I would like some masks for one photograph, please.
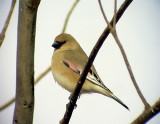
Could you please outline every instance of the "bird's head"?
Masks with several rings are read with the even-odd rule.
[[[73,37],[69,34],[64,33],[59,35],[55,38],[54,44],[53,42],[52,47],[54,47],[57,51],[57,49],[66,50],[73,50],[77,47],[79,46],[79,45],[75,39],[73,38],[75,37]]]

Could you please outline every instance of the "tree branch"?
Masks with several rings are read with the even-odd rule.
[[[0,34],[0,48],[4,40],[6,31],[8,27],[12,14],[16,3],[16,0],[12,0],[11,7],[8,15],[2,30]]]
[[[50,73],[51,67],[51,66],[50,66],[36,78],[34,82],[35,86],[49,71]],[[0,106],[0,111],[1,111],[10,105],[14,102],[15,102],[15,97],[13,97],[13,98],[8,101],[8,102],[3,105]]]
[[[133,122],[130,123],[133,124],[143,124],[150,120],[150,119],[160,112],[160,98],[156,101],[158,102],[154,102],[156,103],[148,109],[143,111]]]
[[[14,114],[13,123],[16,124],[32,124],[33,120],[34,102],[34,51],[35,43],[36,23],[36,19],[38,6],[40,2],[40,0],[20,0],[19,3],[19,11],[18,30],[18,34],[17,53],[17,67],[16,78],[16,98]]]
[[[70,101],[67,105],[66,111],[63,118],[60,122],[62,124],[68,124],[72,114],[74,107],[76,104],[77,99],[80,93],[80,91],[84,83],[86,76],[88,73],[89,69],[90,69],[95,58],[100,48],[109,34],[110,32],[109,28],[107,27],[103,32],[97,42],[92,51],[90,55],[87,63],[80,77],[76,87],[74,91],[71,96]],[[121,6],[117,13],[117,18],[116,22],[118,22],[118,21],[132,1],[133,0],[126,0]],[[112,21],[109,23],[113,24],[113,18]]]
[[[104,19],[109,27],[110,31],[113,32],[113,28],[110,24],[106,16],[101,3],[101,0],[98,0],[101,11],[104,18]],[[115,20],[112,21],[115,22]]]
[[[73,11],[77,4],[78,4],[79,0],[76,0],[74,4],[72,6],[69,12],[68,13],[66,18],[65,21],[62,32],[63,34],[65,32],[68,22],[69,19]]]
[[[9,106],[14,102],[15,102],[15,97],[14,97],[11,99],[6,103],[0,106],[0,111],[1,111]]]
[[[144,97],[137,83],[133,73],[132,70],[131,66],[128,60],[127,56],[123,47],[118,37],[116,32],[114,32],[112,33],[115,40],[120,50],[123,57],[125,63],[128,71],[129,73],[134,86],[137,92],[145,107],[145,109],[151,108],[150,107],[150,106]]]
[[[50,66],[43,72],[35,79],[34,84],[37,84],[47,73],[51,71],[51,66]]]
[[[112,24],[108,23],[108,20],[103,9],[102,4],[101,6],[101,2],[102,1],[98,0],[99,2],[100,8],[103,16],[106,22],[110,29],[110,31],[113,36],[113,37],[115,40],[120,50],[122,55],[127,68],[129,73],[134,86],[137,92],[145,107],[145,109],[151,108],[150,107],[150,105],[148,104],[141,91],[140,88],[139,88],[133,73],[129,62],[127,56],[123,47],[119,39],[117,34],[115,21],[116,19],[116,10],[117,6],[116,3],[117,5],[117,0],[114,0],[114,15],[113,24]],[[112,26],[113,25],[113,28]]]
[[[117,16],[116,18],[117,14],[116,16],[117,8],[117,0],[114,0],[114,15],[113,20],[114,18],[113,23],[113,28],[115,32],[116,30],[116,20]]]

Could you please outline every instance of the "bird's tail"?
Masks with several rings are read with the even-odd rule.
[[[119,103],[124,107],[129,110],[129,108],[117,97],[106,87],[102,86],[100,86],[96,87],[98,86],[94,87],[95,92],[100,93],[113,99]]]
[[[110,97],[119,103],[124,107],[129,110],[129,108],[117,97],[112,93],[113,94],[110,94],[109,98]],[[108,95],[107,94],[107,96],[108,96]]]

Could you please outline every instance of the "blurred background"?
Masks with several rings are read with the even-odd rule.
[[[117,25],[117,30],[119,38],[125,50],[133,71],[134,75],[139,86],[146,99],[150,105],[153,105],[160,96],[160,87],[159,83],[160,79],[160,39],[159,41],[160,31],[159,25],[160,19],[160,0],[134,0],[125,12]],[[100,124],[104,123],[119,124],[127,124],[131,122],[143,111],[144,107],[133,85],[125,65],[119,49],[112,36],[113,35],[109,35],[94,61],[94,64],[101,78],[106,86],[130,108],[130,111],[128,111],[115,101],[102,95],[96,94],[82,95],[77,103],[77,107],[74,111],[71,119],[70,124]],[[35,78],[47,68],[51,63],[51,58],[54,50],[51,46],[56,36],[62,32],[63,25],[68,12],[73,4],[75,0],[41,0],[41,2],[38,10],[35,51]],[[106,24],[101,13],[97,0],[80,0],[70,18],[67,28],[66,33],[72,34],[82,47],[87,54],[89,55],[92,49],[106,26]],[[66,107],[70,93],[59,86],[54,80],[51,71],[35,86],[35,107],[33,124],[54,124],[59,123],[65,113]],[[6,35],[4,42],[0,49],[0,106],[15,96],[16,82],[16,57],[17,35],[18,9],[19,0],[17,2]],[[9,11],[11,3],[11,0],[0,0],[0,28],[1,31]],[[0,112],[0,124],[10,124],[12,123],[14,108],[14,104],[1,111]],[[102,0],[102,4],[109,21],[113,15],[113,0]],[[160,124],[160,114],[159,114],[151,120],[146,123],[148,124]],[[123,0],[118,0],[118,8],[123,2]]]

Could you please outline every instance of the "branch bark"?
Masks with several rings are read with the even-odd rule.
[[[76,102],[78,97],[80,93],[80,91],[84,83],[84,82],[89,70],[90,69],[93,62],[100,48],[109,34],[110,32],[109,28],[107,27],[103,32],[99,39],[98,40],[92,51],[90,55],[87,63],[80,77],[76,87],[74,91],[71,96],[70,101],[67,105],[66,111],[63,118],[60,122],[62,124],[68,124],[72,114],[73,110],[76,105]],[[117,17],[116,22],[118,22],[118,21],[132,1],[133,0],[126,0],[121,6],[117,13]],[[113,24],[113,18],[112,21],[109,23]]]
[[[130,123],[132,124],[144,124],[145,123],[153,117],[160,112],[160,97],[155,104],[148,109],[143,111],[133,122]]]
[[[19,7],[18,34],[17,54],[17,61],[16,84],[16,100],[14,114],[13,123],[16,124],[32,124],[33,119],[34,103],[34,55],[35,37],[36,23],[37,9],[40,2],[40,0],[20,0],[19,3]]]

